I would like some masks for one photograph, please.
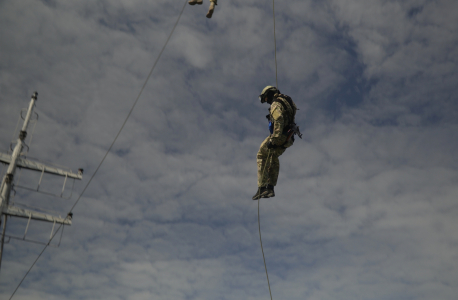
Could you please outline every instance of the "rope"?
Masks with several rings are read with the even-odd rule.
[[[264,177],[265,171],[267,167],[269,159],[269,156],[271,156],[271,149],[269,149],[266,161],[264,165],[264,168],[261,174],[261,179],[260,181],[262,185],[264,182]]]
[[[263,248],[261,235],[260,218],[260,205],[261,197],[258,201],[258,224],[260,241],[263,258],[266,274],[268,285],[270,296],[271,300],[272,300],[272,297],[270,285],[267,268]]]
[[[261,235],[260,218],[260,204],[261,198],[259,198],[258,201],[258,224],[260,241],[263,258],[266,274],[268,284],[269,292],[271,300],[273,299],[272,297],[270,285],[267,268],[263,248]],[[273,0],[273,14],[274,36],[274,42],[275,64],[275,70],[276,84],[276,88],[279,89],[278,84],[277,52],[276,49],[276,33],[275,12],[275,0]],[[270,154],[270,149],[269,151],[265,166],[264,165],[264,170],[261,177],[261,182],[263,182],[264,177],[264,173],[268,163],[268,159]],[[271,159],[272,161],[272,156]]]
[[[99,165],[80,195],[70,210],[70,213],[74,209],[91,182],[100,168],[116,141],[128,120],[136,105],[149,79],[159,60],[167,45],[177,26],[185,8],[188,0],[186,0],[178,17],[164,45],[152,67],[138,95],[133,105],[120,129],[116,136]],[[39,255],[20,282],[9,299],[11,300],[22,283],[33,267],[49,245],[57,233],[63,225],[61,224],[56,231]]]
[[[277,67],[277,62],[276,45],[276,38],[275,21],[275,1],[273,0],[273,15],[274,33],[274,41],[275,59],[275,68],[276,84],[276,88],[279,89],[278,84]]]
[[[269,292],[271,300],[272,300],[272,297],[270,285],[267,268],[263,248],[261,235],[260,218],[260,204],[261,198],[259,198],[258,201],[258,224],[260,241],[263,258],[266,274],[268,284]],[[276,37],[276,33],[275,12],[275,0],[272,0],[273,4],[273,14],[274,36],[274,42],[275,64],[275,69],[276,85],[277,90],[278,88],[278,71],[277,64]],[[263,182],[264,177],[264,173],[267,166],[270,153],[270,149],[269,151],[265,166],[264,165],[264,170],[261,177],[261,182]],[[272,158],[271,156],[271,160],[272,162]]]
[[[260,204],[261,198],[259,198],[258,201],[258,224],[259,232],[260,242],[263,258],[266,274],[268,284],[269,292],[271,299],[272,300],[272,297],[270,285],[267,268],[263,248],[261,235],[260,218]],[[269,149],[267,157],[262,174],[261,175],[261,183],[263,183],[265,171],[269,162],[269,155],[271,158],[271,162],[272,164],[272,160],[271,149]]]

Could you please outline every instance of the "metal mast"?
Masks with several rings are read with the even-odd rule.
[[[3,224],[0,252],[0,268],[2,258],[5,235],[7,216],[11,216],[24,218],[38,220],[66,225],[71,225],[71,221],[72,215],[70,214],[65,218],[58,217],[43,213],[20,208],[9,204],[10,196],[13,185],[14,178],[17,167],[41,172],[42,174],[46,172],[52,174],[80,180],[82,179],[82,169],[79,170],[78,174],[63,170],[37,162],[29,160],[21,156],[25,144],[24,141],[27,135],[27,128],[30,121],[38,94],[36,91],[32,96],[24,122],[12,154],[0,153],[0,163],[10,164],[2,181],[0,189],[1,193],[0,200],[0,225]]]

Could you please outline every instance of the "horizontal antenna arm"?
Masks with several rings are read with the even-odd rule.
[[[48,173],[65,177],[72,178],[80,180],[82,179],[82,170],[76,174],[70,171],[66,171],[55,167],[45,165],[45,164],[29,160],[28,159],[18,158],[16,163],[17,167],[23,168],[36,171]],[[11,162],[11,155],[4,153],[0,153],[0,162],[8,164]]]
[[[55,216],[30,210],[19,208],[15,206],[7,206],[3,211],[3,213],[12,216],[18,217],[43,221],[62,224],[66,225],[70,225],[72,224],[71,219],[72,218],[70,215],[65,218],[63,218]]]

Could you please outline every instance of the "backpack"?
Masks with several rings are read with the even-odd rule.
[[[293,142],[294,140],[294,135],[298,135],[302,140],[302,135],[299,129],[299,126],[295,123],[295,119],[296,111],[298,110],[296,106],[291,97],[288,96],[283,94],[279,94],[274,96],[274,98],[273,102],[277,102],[281,104],[286,112],[289,112],[290,116],[290,123],[285,125],[283,132],[283,134],[287,135],[288,137],[285,143],[284,144],[288,143],[288,141],[289,141],[291,137]],[[287,104],[283,101],[282,100],[282,99],[286,100]],[[292,116],[291,113],[291,109],[292,111]],[[289,109],[288,107],[289,104]],[[269,128],[270,130],[270,125]]]

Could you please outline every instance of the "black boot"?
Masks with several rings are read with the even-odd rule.
[[[275,197],[274,186],[269,184],[265,189],[264,192],[261,193],[261,198],[266,198]]]
[[[265,192],[266,191],[266,187],[259,187],[256,193],[252,198],[252,200],[257,200],[261,198],[261,194]]]

